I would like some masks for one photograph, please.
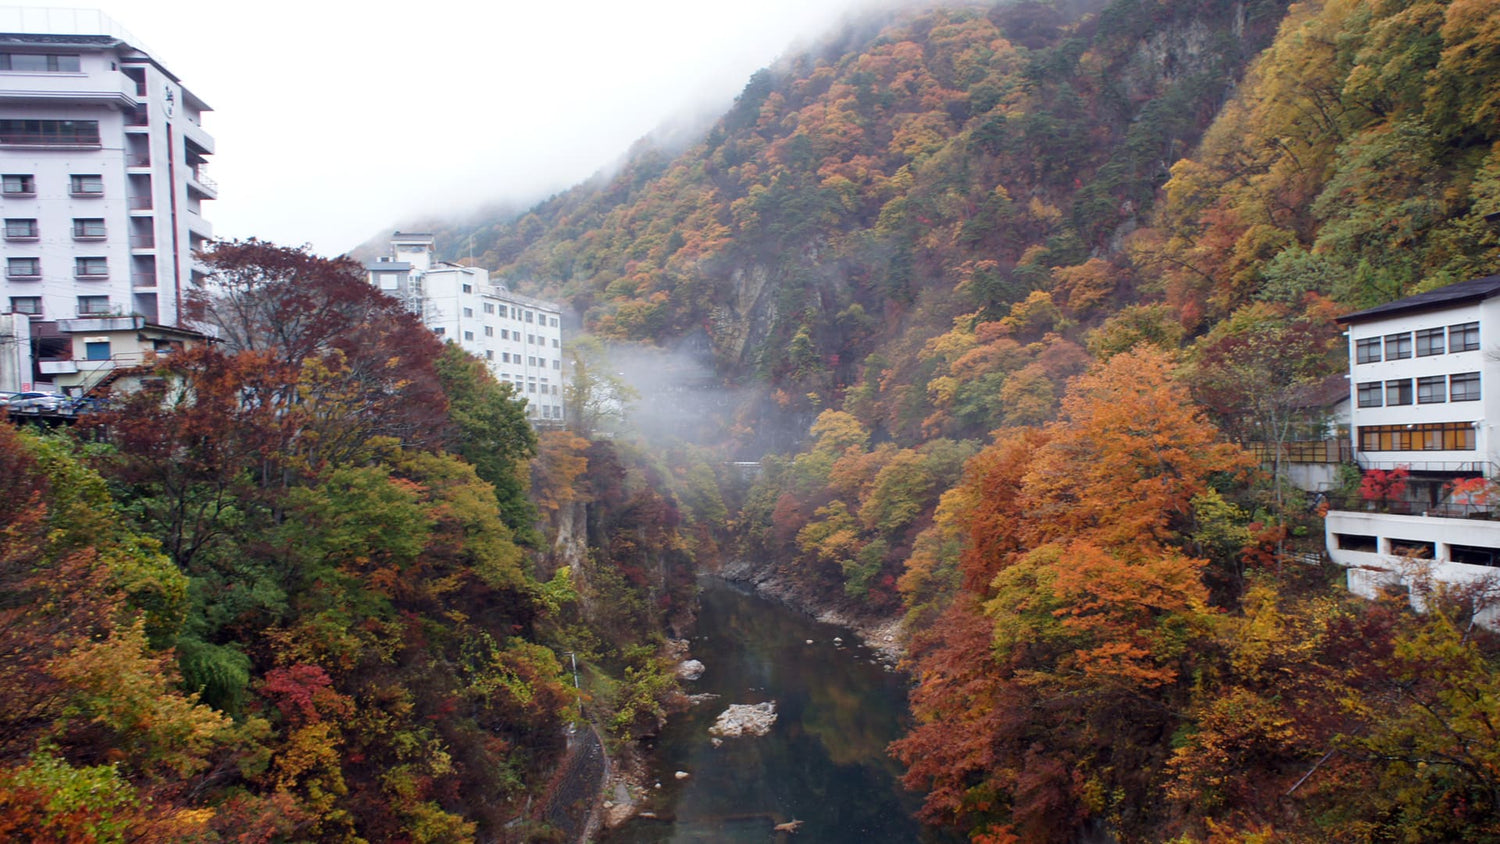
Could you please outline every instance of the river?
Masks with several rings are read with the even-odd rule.
[[[886,754],[887,744],[901,734],[905,722],[907,681],[903,675],[885,670],[848,630],[824,624],[730,584],[710,579],[702,582],[701,611],[691,653],[708,667],[702,679],[684,684],[690,693],[710,692],[720,696],[670,720],[651,749],[653,780],[661,785],[644,808],[659,818],[636,818],[599,840],[612,844],[655,842],[764,842],[771,840],[873,844],[941,840],[913,818],[921,798],[904,790],[899,781],[901,770]],[[779,716],[768,736],[725,739],[715,748],[707,731],[719,713],[732,703],[755,703],[774,700]],[[773,833],[774,824],[802,820],[796,838]],[[678,770],[690,774],[685,780],[674,779]]]

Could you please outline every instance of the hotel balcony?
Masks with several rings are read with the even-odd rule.
[[[189,190],[198,193],[201,198],[218,199],[218,191],[217,184],[206,173],[206,167],[201,165],[189,170],[187,184]]]
[[[28,73],[11,72],[6,74],[6,89],[0,92],[0,103],[63,105],[104,105],[132,111],[141,104],[134,82],[121,74],[93,75],[48,72]]]

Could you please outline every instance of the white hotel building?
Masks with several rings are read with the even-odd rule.
[[[1340,317],[1348,331],[1350,355],[1351,431],[1356,462],[1363,471],[1404,468],[1411,474],[1405,492],[1395,502],[1357,502],[1329,512],[1325,521],[1327,550],[1332,559],[1348,569],[1350,589],[1367,596],[1387,585],[1415,586],[1414,571],[1449,584],[1493,581],[1500,588],[1500,521],[1493,520],[1500,501],[1452,494],[1453,480],[1479,478],[1500,483],[1500,358],[1500,275],[1455,284]],[[1413,591],[1413,600],[1420,603],[1419,589]],[[1485,620],[1500,618],[1493,610]]]
[[[202,216],[202,201],[216,198],[216,187],[206,174],[205,163],[215,144],[201,125],[208,106],[128,33],[101,13],[86,10],[0,7],[0,208],[3,212],[4,293],[0,297],[0,313],[23,315],[26,332],[42,378],[67,369],[67,361],[87,359],[69,330],[87,331],[90,317],[132,317],[142,324],[181,327],[183,299],[200,271],[192,255],[212,237],[212,229]],[[95,340],[93,354],[108,354]]]
[[[371,283],[387,294],[402,300],[434,333],[486,361],[497,379],[513,384],[518,395],[527,400],[527,416],[538,425],[561,425],[564,419],[562,389],[564,371],[560,306],[509,291],[504,285],[490,282],[488,270],[433,261],[433,234],[396,232],[391,239],[391,254],[367,266]]]

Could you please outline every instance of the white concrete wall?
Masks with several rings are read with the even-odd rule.
[[[1489,585],[1496,598],[1500,598],[1500,568],[1451,562],[1451,545],[1500,549],[1500,522],[1492,521],[1397,515],[1370,512],[1330,511],[1325,520],[1325,544],[1332,561],[1348,569],[1348,587],[1353,592],[1368,598],[1374,597],[1386,586],[1406,586],[1412,588],[1412,604],[1419,610],[1424,607],[1424,579],[1451,586]],[[1398,541],[1433,543],[1436,555],[1430,560],[1404,558],[1393,553],[1393,545]],[[1376,536],[1377,546],[1374,552],[1348,550],[1339,548],[1338,535]],[[1487,612],[1481,621],[1491,626],[1500,618],[1500,607]]]
[[[1500,324],[1500,300],[1496,299],[1419,313],[1406,313],[1352,325],[1349,332],[1349,359],[1351,390],[1350,426],[1357,458],[1364,468],[1391,469],[1401,465],[1441,468],[1438,464],[1459,464],[1496,462],[1493,422],[1500,414],[1500,387],[1494,377],[1498,367],[1493,352],[1500,348],[1492,327]],[[1481,372],[1481,401],[1452,402],[1450,394],[1443,403],[1358,407],[1358,384],[1401,379],[1415,379],[1466,372]],[[1411,358],[1359,364],[1357,341],[1432,328],[1443,328],[1469,322],[1480,322],[1480,349],[1456,353],[1448,351],[1437,355],[1415,356],[1415,336]],[[1360,452],[1359,426],[1432,424],[1437,423],[1470,423],[1476,428],[1475,451],[1400,451]]]
[[[42,296],[45,321],[77,317],[77,296],[107,296],[112,313],[138,313],[159,324],[178,324],[180,300],[192,278],[192,245],[212,236],[212,228],[202,216],[202,200],[213,196],[212,188],[189,190],[191,171],[184,151],[190,137],[205,154],[213,152],[213,141],[203,130],[201,104],[149,58],[128,48],[89,51],[60,45],[37,52],[79,53],[81,73],[34,73],[0,72],[0,89],[6,93],[0,116],[15,119],[69,119],[98,121],[101,145],[97,148],[0,147],[0,172],[35,176],[36,198],[5,198],[4,217],[38,219],[39,241],[3,243],[5,257],[40,257],[43,279],[36,282],[1,280],[5,298],[0,305],[8,310],[11,296]],[[101,196],[75,197],[69,192],[69,175],[102,175],[105,190]],[[75,279],[75,257],[104,257],[108,265],[107,279]],[[105,219],[105,240],[76,241],[72,236],[74,218]],[[139,104],[145,107],[146,126],[129,125],[126,112]],[[154,283],[136,273],[137,265],[155,257]],[[143,76],[140,87],[122,71],[127,67]],[[149,164],[132,160],[132,152],[148,152]],[[131,202],[132,184],[148,200]]]

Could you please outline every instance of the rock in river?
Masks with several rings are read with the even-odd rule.
[[[691,681],[699,679],[707,669],[701,661],[694,659],[688,659],[678,664],[676,671],[679,678],[683,680]]]
[[[770,701],[757,704],[738,704],[732,705],[718,717],[715,723],[709,730],[710,734],[728,737],[735,737],[746,735],[762,736],[768,733],[777,718],[775,703]]]

